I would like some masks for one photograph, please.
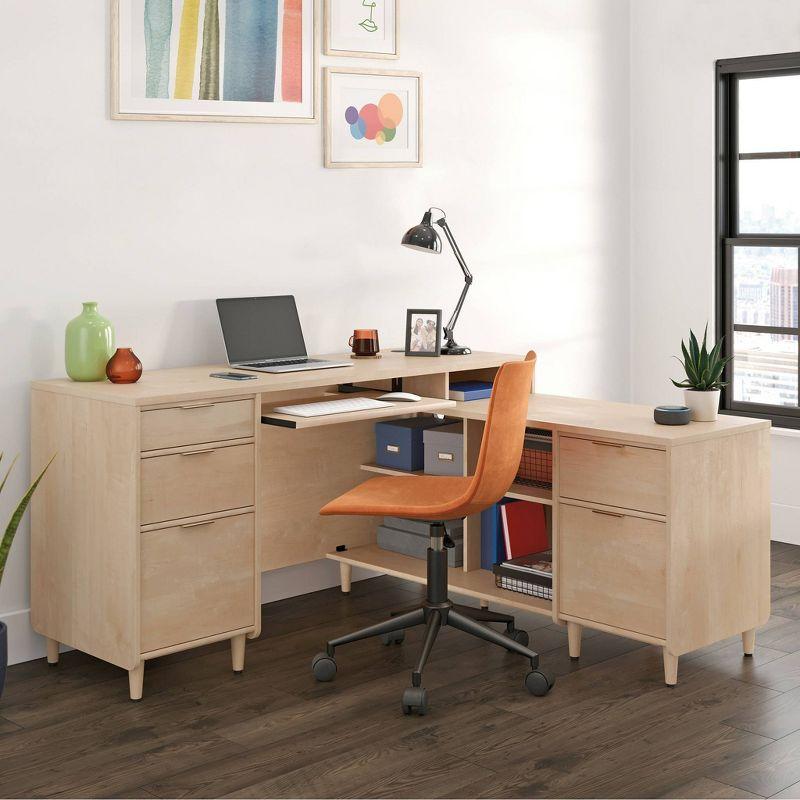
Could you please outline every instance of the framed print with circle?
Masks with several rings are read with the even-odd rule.
[[[337,56],[392,59],[398,58],[398,35],[397,8],[398,0],[325,0],[325,20],[324,51],[326,55]]]
[[[307,123],[316,122],[316,54],[318,34],[314,0],[112,0],[112,94],[111,115],[113,119]]]
[[[420,73],[409,72],[327,67],[325,73],[325,167],[332,168],[422,167],[422,77]]]

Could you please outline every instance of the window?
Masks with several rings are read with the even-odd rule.
[[[798,397],[798,368],[800,364],[800,332],[798,316],[798,279],[800,275],[800,53],[717,61],[717,261],[716,306],[717,337],[725,336],[726,354],[736,356],[727,368],[722,403],[723,411],[772,419],[777,426],[800,428],[800,403]]]

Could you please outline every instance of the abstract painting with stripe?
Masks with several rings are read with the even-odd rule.
[[[242,118],[252,120],[310,121],[314,119],[314,0],[117,0],[118,27],[116,45],[118,115]]]

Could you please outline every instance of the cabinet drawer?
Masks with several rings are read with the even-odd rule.
[[[667,480],[666,457],[665,451],[635,446],[614,444],[568,437],[559,437],[559,495],[563,497],[665,515],[667,511]]]
[[[245,444],[146,458],[141,460],[141,525],[247,507],[254,505],[254,444]]]
[[[145,451],[249,437],[254,435],[254,400],[247,399],[235,401],[211,403],[188,403],[179,407],[142,411],[141,416],[141,450]]]
[[[146,652],[249,626],[254,624],[254,590],[255,570],[254,547],[254,519],[251,513],[194,524],[144,532],[141,536],[141,651]]]
[[[559,608],[563,613],[663,639],[666,629],[666,523],[630,516],[616,515],[561,503],[559,513],[558,568]]]

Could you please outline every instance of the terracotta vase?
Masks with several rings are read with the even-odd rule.
[[[106,368],[106,375],[111,382],[117,384],[128,384],[137,382],[142,374],[142,363],[134,353],[131,348],[118,348],[113,356],[108,362]]]

